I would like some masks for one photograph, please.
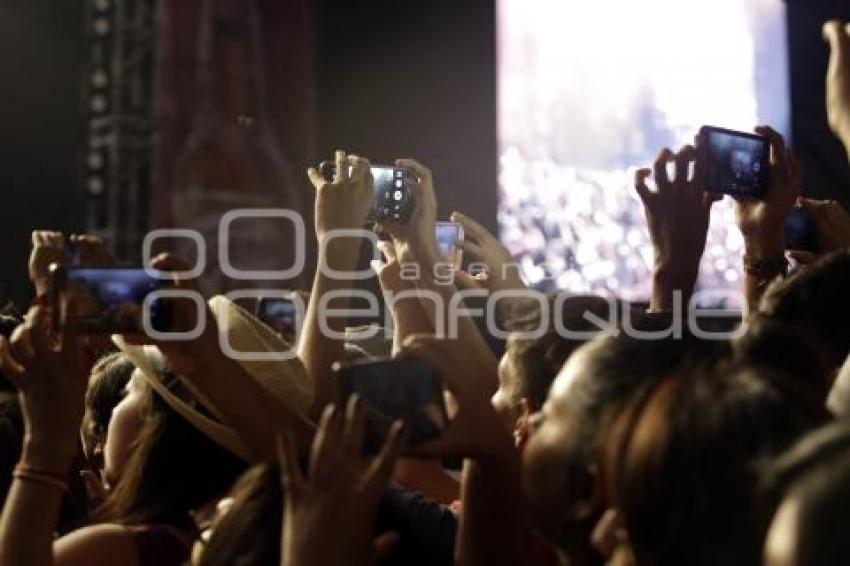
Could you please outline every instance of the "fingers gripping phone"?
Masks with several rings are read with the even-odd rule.
[[[464,230],[461,224],[453,222],[436,222],[435,227],[435,236],[437,244],[438,252],[444,261],[453,263],[456,269],[459,269],[462,263],[462,249],[461,245],[464,239]]]
[[[370,168],[374,184],[375,198],[369,218],[370,222],[384,222],[402,224],[408,224],[413,208],[413,196],[410,185],[417,180],[415,175],[410,169],[380,165],[375,165]],[[334,163],[326,161],[320,164],[319,170],[325,179],[332,180],[336,173],[336,167]]]
[[[147,307],[151,328],[160,332],[167,332],[172,326],[172,303],[165,299],[154,298],[146,308],[145,301],[149,294],[164,287],[168,282],[151,276],[142,268],[127,268],[119,267],[97,268],[65,267],[53,264],[51,269],[50,286],[50,303],[55,329],[66,327],[85,333],[123,333],[142,332],[144,328],[143,318]],[[68,298],[73,298],[76,308],[73,318],[65,316],[64,301]]]
[[[368,414],[365,447],[367,454],[379,451],[393,422],[397,420],[404,420],[409,431],[408,444],[415,445],[439,437],[447,424],[447,418],[441,381],[431,367],[419,360],[405,359],[390,359],[374,362],[358,362],[335,366],[339,385],[340,405],[352,394],[357,394],[364,402]]]
[[[732,195],[736,197],[762,198],[767,190],[768,184],[770,147],[765,136],[704,125],[699,132],[697,140],[698,158],[703,165],[702,178],[707,191]]]

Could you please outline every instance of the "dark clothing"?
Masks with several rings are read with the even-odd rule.
[[[130,527],[139,552],[139,566],[180,566],[189,561],[194,538],[192,534],[181,531],[174,527],[167,525],[142,525]]]
[[[396,484],[391,484],[381,503],[378,521],[378,532],[396,532],[400,539],[394,552],[381,562],[382,566],[394,565],[451,566],[454,562],[454,549],[458,521],[454,513],[447,507],[430,500],[418,493],[407,490]]]

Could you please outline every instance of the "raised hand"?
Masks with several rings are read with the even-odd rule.
[[[329,267],[336,271],[349,272],[355,269],[361,243],[354,237],[335,238],[329,246],[328,236],[335,230],[350,230],[363,229],[374,200],[374,184],[369,163],[366,159],[347,155],[342,150],[335,153],[335,173],[333,181],[329,182],[314,168],[308,169],[308,175],[316,190],[315,211],[316,236],[319,242],[319,256],[320,268],[314,280],[298,346],[298,356],[303,362],[314,382],[314,403],[312,412],[316,416],[335,396],[335,383],[332,368],[334,363],[344,358],[344,341],[338,337],[345,331],[345,318],[339,316],[327,318],[321,306],[323,297],[330,293],[340,293],[333,307],[344,310],[349,304],[349,297],[346,293],[351,287],[352,281],[329,275],[321,266]],[[332,329],[335,336],[325,332],[326,328]]]
[[[220,352],[217,323],[207,303],[203,301],[201,312],[193,300],[181,299],[171,299],[172,321],[169,333],[182,333],[189,332],[197,328],[199,323],[203,322],[200,335],[195,340],[160,340],[154,342],[167,358],[171,369],[182,375],[190,376],[196,373],[202,365],[202,361],[211,354]],[[168,253],[162,253],[151,259],[151,267],[164,273],[171,272],[175,274],[169,283],[171,288],[196,294],[203,297],[197,280],[178,277],[177,273],[189,271],[191,266],[183,259]],[[125,337],[129,343],[146,343],[152,341],[146,336],[137,334]],[[199,321],[199,315],[205,320]]]
[[[36,290],[37,295],[42,295],[48,291],[49,279],[49,266],[53,263],[64,265],[68,264],[72,258],[67,257],[66,238],[61,232],[42,230],[32,231],[31,237],[32,247],[28,266],[29,276]],[[101,238],[90,235],[75,235],[70,236],[67,240],[77,249],[80,266],[108,266],[114,264],[114,259]]]
[[[830,48],[830,56],[826,79],[826,109],[829,126],[842,142],[850,154],[850,31],[845,23],[839,20],[832,20],[823,25],[823,35]]]
[[[510,253],[495,236],[473,219],[459,212],[452,212],[451,220],[462,225],[464,229],[464,240],[461,244],[462,249],[473,258],[487,266],[486,277],[475,277],[468,274],[462,277],[468,286],[477,286],[486,288],[491,291],[526,289],[526,285],[520,276],[516,265]]]
[[[493,565],[525,563],[531,535],[521,491],[519,453],[515,447],[513,438],[491,403],[492,390],[489,385],[497,371],[495,359],[490,352],[481,351],[460,340],[440,340],[426,335],[408,338],[403,354],[417,357],[431,364],[438,372],[454,399],[456,408],[450,422],[439,438],[418,445],[410,451],[412,455],[428,457],[452,456],[465,458],[461,493],[463,509],[455,547],[455,556],[457,564],[484,564]]]
[[[795,157],[785,146],[783,137],[768,126],[756,127],[756,132],[766,137],[770,146],[769,185],[763,199],[741,198],[736,199],[736,219],[745,243],[744,258],[745,273],[744,284],[748,313],[755,312],[757,303],[767,286],[775,277],[784,275],[787,267],[785,256],[785,225],[788,215],[802,192],[802,173]]]
[[[787,216],[802,193],[802,175],[800,167],[793,153],[786,149],[784,139],[778,132],[767,126],[759,126],[754,130],[767,138],[770,146],[770,159],[769,186],[763,199],[737,198],[736,211],[737,222],[745,241],[747,255],[762,259],[766,259],[784,256],[784,233]]]
[[[385,292],[399,293],[414,286],[411,282],[402,278],[400,259],[397,251],[395,241],[379,241],[377,246],[383,257],[382,259],[375,259],[371,260],[370,265],[377,276],[382,289]]]
[[[368,160],[352,155],[347,155],[342,149],[335,152],[335,172],[333,181],[326,180],[315,167],[308,169],[307,174],[316,191],[315,212],[315,226],[317,238],[320,242],[330,230],[361,229],[365,223],[374,198],[373,181]]]
[[[837,250],[850,248],[850,216],[838,202],[831,200],[820,200],[804,198],[799,198],[797,206],[809,212],[814,222],[817,233],[817,250],[807,250],[789,249],[786,253],[795,263],[798,267],[813,263],[821,256]]]
[[[36,290],[36,294],[40,296],[47,292],[49,279],[49,266],[53,263],[65,264],[65,239],[61,232],[38,230],[32,232],[31,237],[32,246],[28,266],[29,277]]]
[[[115,263],[114,258],[103,240],[97,236],[89,235],[79,235],[75,234],[70,236],[70,242],[76,247],[79,257],[79,264],[82,266],[98,267],[103,266],[109,266]]]
[[[242,455],[245,459],[263,460],[275,455],[275,441],[277,433],[282,430],[292,431],[305,447],[306,439],[312,436],[313,428],[305,419],[277,396],[273,395],[250,373],[245,364],[237,362],[222,349],[220,331],[227,328],[226,322],[219,325],[209,305],[205,301],[200,312],[194,300],[187,298],[172,299],[172,324],[168,332],[179,333],[191,332],[201,325],[200,334],[192,339],[170,339],[154,340],[139,334],[122,337],[127,344],[154,343],[166,358],[169,368],[190,382],[199,393],[220,413],[221,417],[243,440],[250,454]],[[189,264],[180,258],[167,254],[160,254],[151,261],[152,267],[163,272],[174,272],[171,284],[173,288],[200,295],[197,280],[180,277],[180,272],[188,271]],[[291,365],[293,370],[299,370],[300,360],[295,359],[276,363]],[[212,307],[221,312],[214,302]],[[197,318],[201,312],[204,320]]]
[[[635,188],[643,204],[655,255],[653,293],[650,306],[651,310],[669,310],[672,305],[672,291],[681,290],[686,301],[693,290],[706,240],[709,223],[711,205],[719,199],[718,195],[706,192],[701,183],[702,175],[702,165],[697,158],[697,152],[693,146],[687,145],[675,154],[665,147],[659,154],[652,170],[645,168],[635,172]],[[651,176],[655,177],[656,191],[651,191],[645,182]],[[671,162],[675,163],[675,176],[671,179],[668,174],[667,165]],[[691,163],[694,163],[694,175],[690,176]]]
[[[376,558],[376,546],[382,546],[386,539],[375,541],[373,533],[379,502],[386,488],[395,464],[404,444],[401,422],[394,424],[379,455],[371,461],[364,462],[361,456],[366,424],[366,410],[356,398],[350,398],[344,413],[330,405],[324,412],[311,451],[308,474],[304,475],[300,467],[297,449],[291,437],[285,436],[279,440],[278,448],[284,495],[284,515],[281,548],[282,564],[287,566],[350,565],[361,566],[373,564]]]
[[[837,202],[833,200],[820,200],[804,198],[799,198],[798,205],[810,213],[814,220],[818,235],[818,253],[825,254],[837,250],[850,248],[850,214]]]
[[[376,227],[381,231],[388,233],[397,245],[397,252],[401,255],[411,254],[418,261],[433,261],[437,258],[435,234],[435,228],[437,209],[437,202],[434,189],[433,176],[431,170],[415,160],[409,159],[399,159],[394,162],[397,167],[407,168],[415,174],[418,180],[410,185],[413,196],[413,208],[408,225],[392,224],[386,224]]]
[[[438,307],[433,301],[418,295],[422,291],[416,288],[416,282],[404,277],[402,271],[402,263],[409,263],[413,261],[406,246],[396,241],[380,241],[378,247],[384,257],[382,260],[372,260],[371,265],[377,276],[387,305],[391,311],[393,319],[393,341],[392,354],[397,355],[407,337],[416,334],[432,334],[435,330],[434,325]]]
[[[37,305],[30,309],[23,324],[17,327],[9,342],[0,336],[0,370],[18,389],[25,426],[25,439],[23,461],[36,468],[61,474],[66,472],[77,451],[80,424],[84,413],[84,398],[88,382],[88,366],[81,338],[67,330],[55,337],[51,336],[47,309]],[[73,313],[75,305],[69,302],[68,310]]]
[[[441,437],[421,444],[412,450],[412,454],[431,457],[441,456],[497,458],[507,453],[512,454],[514,450],[513,439],[504,426],[498,427],[499,418],[490,401],[492,392],[491,384],[497,372],[497,361],[491,352],[478,348],[473,348],[462,340],[440,339],[433,336],[417,335],[408,338],[400,355],[419,358],[433,366],[456,401],[457,411]]]

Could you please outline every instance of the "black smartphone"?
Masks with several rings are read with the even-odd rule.
[[[60,314],[54,317],[54,327],[68,326],[84,333],[121,333],[144,332],[143,311],[146,297],[152,292],[164,287],[169,282],[152,277],[142,268],[110,267],[98,268],[66,267],[55,265],[51,267],[50,290],[51,312]],[[172,326],[172,304],[168,299],[156,298],[149,303],[150,328],[159,332],[167,332]],[[72,319],[66,319],[62,305],[63,297],[73,296],[79,309]]]
[[[459,269],[462,262],[462,249],[460,246],[464,239],[464,232],[462,224],[451,222],[435,222],[435,235],[439,254],[445,261],[453,263]]]
[[[349,396],[356,393],[364,402],[368,415],[365,451],[373,454],[380,450],[389,429],[395,420],[404,420],[409,433],[408,440],[409,445],[415,445],[439,437],[446,426],[448,421],[445,407],[441,380],[430,366],[421,361],[412,359],[388,359],[371,362],[359,362],[335,365],[338,380],[341,407]]]
[[[697,147],[699,158],[704,165],[703,173],[706,190],[730,195],[737,197],[762,198],[768,187],[769,161],[770,152],[768,142],[765,136],[704,125],[699,131]]]
[[[818,232],[816,223],[814,218],[808,210],[794,207],[790,212],[786,220],[785,227],[785,243],[786,249],[813,252],[818,252]]]
[[[292,299],[284,297],[263,297],[257,303],[255,311],[255,316],[277,332],[287,336],[296,334],[298,322],[298,313],[296,305]]]
[[[373,179],[375,194],[375,200],[369,218],[370,222],[380,222],[402,224],[408,223],[413,209],[413,195],[409,186],[416,181],[416,176],[410,169],[381,165],[374,165],[370,168]],[[331,180],[335,177],[336,167],[334,163],[326,161],[320,164],[320,172],[327,180]]]

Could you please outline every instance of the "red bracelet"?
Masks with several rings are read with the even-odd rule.
[[[14,468],[13,477],[17,479],[28,480],[50,485],[58,488],[64,492],[68,492],[68,483],[65,475],[34,468],[26,464],[20,463]]]

